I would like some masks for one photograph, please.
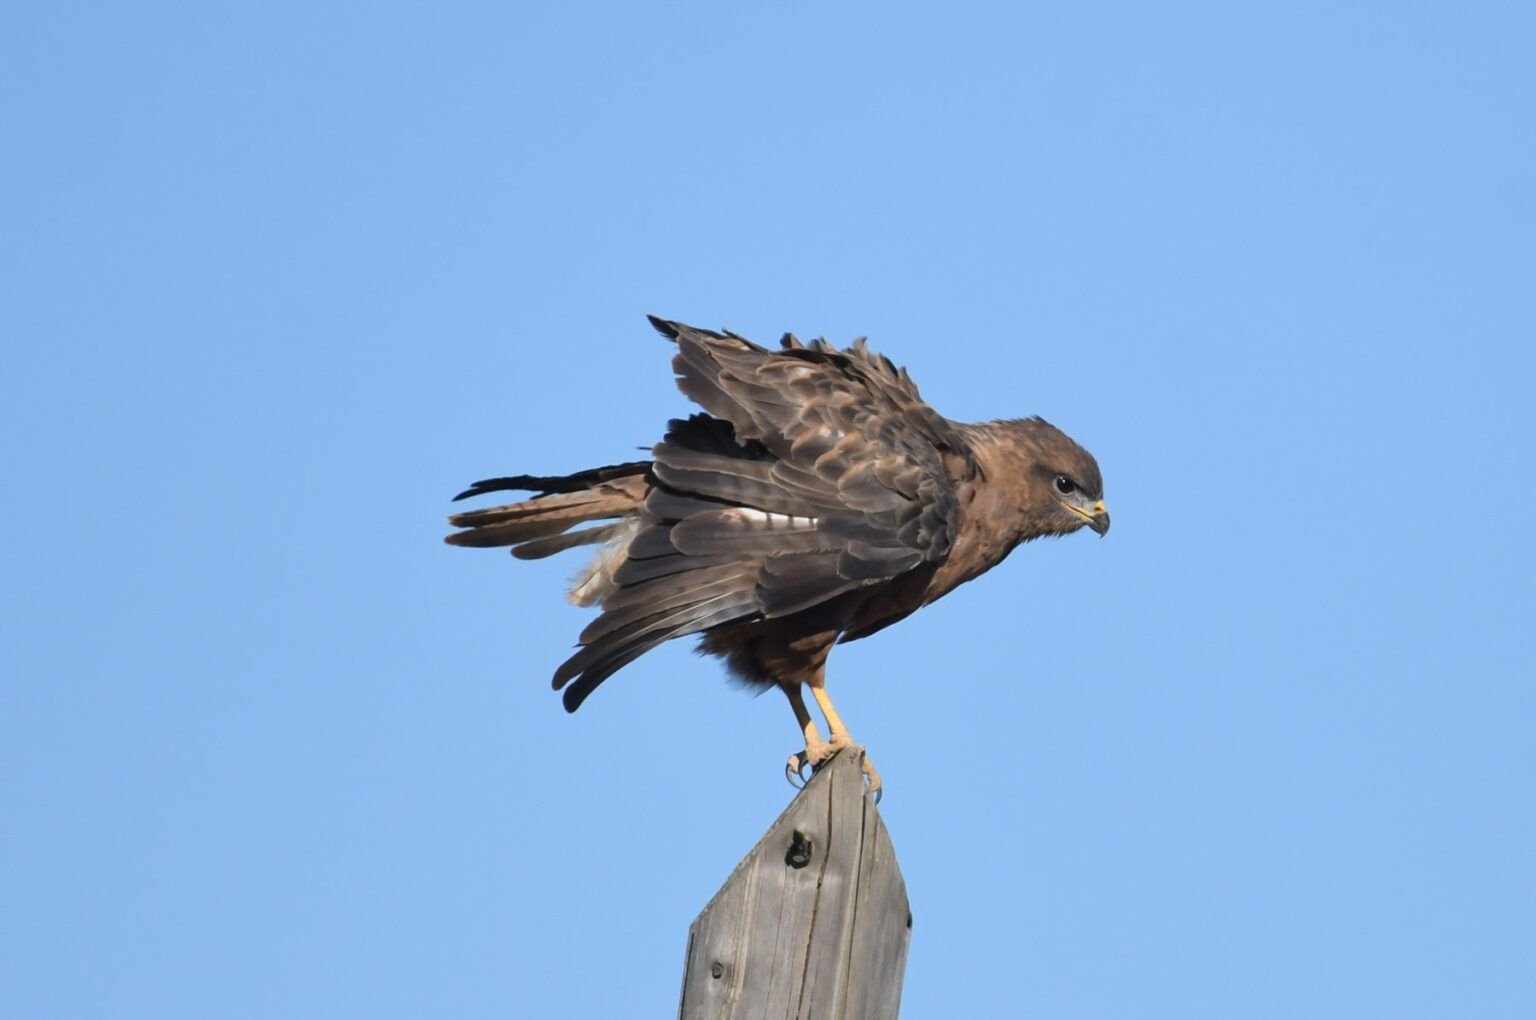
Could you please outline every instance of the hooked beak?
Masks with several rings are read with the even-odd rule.
[[[1110,528],[1110,518],[1103,499],[1095,502],[1090,509],[1086,510],[1067,501],[1062,501],[1063,505],[1084,519],[1087,525],[1102,538]]]
[[[1110,518],[1103,500],[1099,500],[1094,504],[1093,513],[1089,520],[1089,526],[1102,538],[1108,531],[1110,527]]]

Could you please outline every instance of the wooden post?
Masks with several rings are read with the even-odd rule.
[[[808,1020],[880,1020],[897,1017],[912,919],[903,881],[888,834],[872,801],[866,794],[860,766],[861,747],[844,751],[816,773],[704,909],[690,929],[679,1020],[718,1020],[769,1017]]]

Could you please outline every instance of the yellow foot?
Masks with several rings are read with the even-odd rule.
[[[840,745],[819,740],[809,743],[804,750],[789,756],[786,766],[786,777],[793,787],[802,788],[821,766],[831,759],[846,744]]]
[[[840,751],[850,747],[858,754],[861,768],[869,793],[878,804],[884,792],[881,777],[872,765],[864,748],[845,737],[840,741],[835,739],[830,742],[818,742],[809,746],[805,750],[789,756],[786,766],[786,777],[792,786],[802,790],[811,777]]]
[[[860,755],[861,769],[867,785],[868,792],[876,805],[881,801],[883,794],[883,786],[881,778],[870,762],[867,754],[863,748],[858,748]]]

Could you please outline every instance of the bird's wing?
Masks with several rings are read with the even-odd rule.
[[[653,319],[680,347],[673,363],[680,389],[709,413],[675,422],[655,451],[642,525],[613,576],[617,590],[603,601],[603,613],[581,634],[581,646],[553,678],[571,711],[611,673],[666,640],[732,622],[788,616],[943,560],[955,538],[960,510],[949,472],[954,457],[970,462],[964,436],[925,403],[907,374],[857,342],[845,352],[819,341],[807,346],[787,337],[782,350],[770,350],[735,337]]]
[[[713,416],[731,424],[737,445],[759,445],[763,451],[743,480],[741,456],[710,456],[664,443],[656,452],[656,477],[673,492],[754,508],[762,515],[716,510],[711,514],[677,513],[672,544],[694,555],[718,555],[727,548],[750,549],[768,555],[758,579],[760,610],[767,617],[787,615],[853,588],[878,583],[947,555],[957,527],[958,508],[945,457],[965,454],[965,441],[956,429],[927,405],[906,373],[859,342],[841,352],[818,340],[807,348],[788,336],[781,351],[768,350],[731,335],[712,334],[670,322],[657,325],[680,345],[674,363],[680,389]],[[652,495],[659,505],[669,503],[664,490]],[[654,507],[670,515],[687,507]]]

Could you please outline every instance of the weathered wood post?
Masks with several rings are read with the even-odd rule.
[[[864,786],[857,748],[839,754],[815,775],[732,874],[690,928],[679,1020],[774,1017],[807,1020],[871,1020],[897,1017],[911,929],[911,916],[904,884],[888,834]]]

